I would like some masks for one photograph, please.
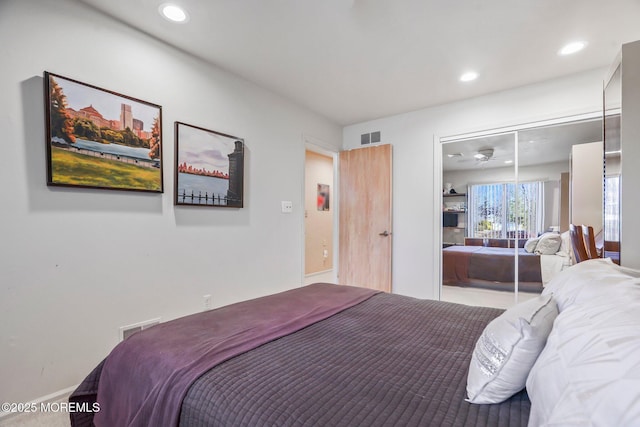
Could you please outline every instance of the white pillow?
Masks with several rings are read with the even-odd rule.
[[[566,232],[561,233],[561,245],[558,251],[559,256],[561,254],[571,257],[573,254],[570,232],[568,231],[564,231]]]
[[[539,239],[535,249],[535,253],[537,254],[552,255],[557,253],[560,248],[562,242],[562,238],[559,234],[553,233],[544,233]]]
[[[524,246],[524,250],[528,253],[533,253],[535,250],[539,240],[539,238],[531,238],[526,241]]]
[[[476,344],[470,365],[467,382],[468,401],[472,403],[500,403],[523,389],[530,370],[544,346],[558,312],[556,305],[551,295],[542,295],[511,308],[489,323]]]
[[[531,371],[526,386],[532,404],[529,421],[529,426],[637,426],[640,415],[640,272],[620,267],[605,259],[582,262],[566,270],[551,281],[560,310],[546,345]]]
[[[543,291],[542,295],[552,294],[560,313],[569,306],[577,302],[584,303],[591,301],[595,304],[602,297],[602,293],[609,294],[612,288],[632,278],[640,278],[640,271],[618,266],[610,258],[598,258],[576,264],[557,274],[547,285]]]

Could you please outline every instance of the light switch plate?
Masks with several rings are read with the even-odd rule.
[[[282,201],[281,204],[282,209],[282,213],[292,213],[293,211],[293,205],[292,201]]]

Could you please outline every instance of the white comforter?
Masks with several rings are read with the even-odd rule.
[[[541,274],[543,286],[546,286],[547,283],[561,271],[572,265],[572,260],[565,252],[558,252],[557,254],[551,255],[540,255]]]

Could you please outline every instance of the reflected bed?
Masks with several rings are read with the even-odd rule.
[[[522,247],[518,249],[512,248],[473,246],[451,246],[443,249],[443,284],[467,287],[478,287],[495,290],[514,291],[515,265],[516,250],[518,251],[518,275],[520,291],[540,293],[543,289],[540,255],[526,252]]]

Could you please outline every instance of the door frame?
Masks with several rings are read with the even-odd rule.
[[[339,234],[339,182],[338,164],[339,148],[331,147],[321,139],[304,133],[302,137],[304,149],[302,156],[303,167],[302,170],[302,184],[301,188],[303,205],[300,214],[302,222],[302,240],[301,251],[302,255],[301,260],[301,284],[304,285],[306,278],[305,270],[306,262],[306,225],[304,204],[306,200],[305,176],[306,170],[306,151],[311,151],[332,158],[333,164],[333,186],[331,202],[332,208],[332,231],[333,237],[332,248],[332,281],[337,284],[337,276],[339,267],[338,262],[339,256],[338,252]]]
[[[531,122],[527,122],[501,127],[462,133],[452,133],[445,136],[440,136],[440,134],[434,134],[433,145],[433,168],[434,196],[433,203],[435,220],[433,226],[433,247],[434,253],[438,255],[433,257],[434,261],[433,270],[433,283],[437,283],[437,296],[438,300],[442,300],[442,195],[442,144],[459,140],[475,138],[502,133],[517,132],[534,128],[555,125],[577,121],[584,121],[602,118],[602,111],[592,111],[567,116]],[[517,291],[514,296],[517,298]]]

